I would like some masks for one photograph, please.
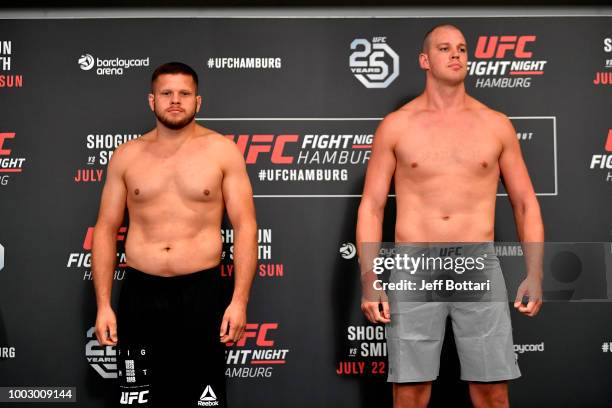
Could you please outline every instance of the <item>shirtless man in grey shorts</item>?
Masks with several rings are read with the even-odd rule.
[[[451,25],[442,25],[434,28],[426,35],[418,62],[427,75],[425,91],[409,103],[384,118],[376,132],[358,216],[357,242],[363,264],[363,244],[381,242],[383,215],[391,180],[394,176],[397,210],[395,232],[395,243],[484,243],[484,248],[492,248],[497,185],[501,174],[513,208],[519,238],[522,243],[542,243],[545,236],[539,206],[520,149],[515,130],[507,117],[485,106],[466,93],[464,83],[467,72],[467,48],[465,38],[459,29]],[[393,382],[394,404],[396,408],[427,406],[431,391],[431,382],[437,375],[439,356],[446,316],[451,315],[462,368],[462,379],[469,381],[470,396],[475,407],[509,407],[507,381],[520,375],[513,354],[508,302],[498,302],[492,315],[484,311],[475,318],[482,322],[490,322],[490,327],[468,323],[470,313],[457,309],[456,305],[434,302],[424,306],[428,310],[414,309],[403,313],[382,294],[378,299],[363,297],[361,308],[371,323],[386,323],[390,366],[389,381]],[[528,273],[518,290],[514,307],[526,316],[536,316],[541,306],[541,268],[528,268]],[[493,331],[505,339],[475,351],[472,345],[483,343],[486,330]],[[429,328],[415,335],[401,331],[419,330],[423,325]],[[526,305],[521,301],[524,296],[530,299]],[[472,310],[485,304],[473,303]]]

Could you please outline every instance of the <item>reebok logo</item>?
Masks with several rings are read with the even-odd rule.
[[[207,385],[202,394],[198,402],[198,406],[206,406],[204,407],[213,406],[217,406],[219,405],[219,401],[218,401],[215,393],[210,385]]]

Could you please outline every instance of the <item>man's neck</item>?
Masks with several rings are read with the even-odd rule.
[[[175,130],[169,128],[162,124],[158,122],[156,128],[156,140],[165,144],[180,144],[182,143],[195,134],[197,124],[196,126],[195,120],[184,127],[180,129]]]
[[[424,94],[427,108],[434,111],[452,111],[464,109],[466,105],[467,95],[465,91],[465,87],[463,82],[456,85],[450,85],[438,82],[428,80],[426,86]]]

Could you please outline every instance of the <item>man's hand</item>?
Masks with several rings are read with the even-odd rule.
[[[221,325],[220,332],[220,341],[224,343],[238,341],[244,333],[246,322],[246,304],[232,301],[225,311]]]
[[[389,305],[388,300],[385,295],[380,297],[382,298],[377,301],[372,301],[362,300],[361,309],[364,314],[369,321],[373,323],[391,323],[390,316]],[[381,313],[379,305],[383,304],[382,305],[382,313]]]
[[[520,312],[530,317],[534,317],[539,311],[542,305],[542,296],[541,279],[537,278],[531,278],[527,277],[519,286],[514,304],[514,307]],[[526,306],[522,303],[522,297],[527,296],[529,300]]]
[[[117,326],[115,313],[110,306],[107,307],[99,308],[97,314],[95,326],[95,334],[100,345],[111,346],[115,346],[117,343]]]

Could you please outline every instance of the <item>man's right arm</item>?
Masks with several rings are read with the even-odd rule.
[[[116,318],[111,306],[111,293],[117,253],[116,238],[119,227],[123,221],[126,202],[127,192],[123,177],[125,169],[125,146],[120,146],[114,153],[108,166],[106,179],[102,195],[98,218],[94,231],[92,254],[92,268],[97,307],[96,328],[95,326],[96,336],[101,345],[115,345],[117,341]]]
[[[358,212],[357,229],[357,249],[359,253],[363,291],[361,308],[368,320],[374,323],[379,322],[388,323],[390,316],[386,297],[373,293],[372,285],[374,278],[372,271],[372,258],[378,255],[378,248],[382,238],[382,231],[384,212],[391,181],[396,167],[396,160],[394,150],[395,139],[396,115],[392,113],[385,118],[378,127],[374,138],[371,157],[367,168],[363,193]],[[379,304],[383,305],[383,315],[379,310]]]

